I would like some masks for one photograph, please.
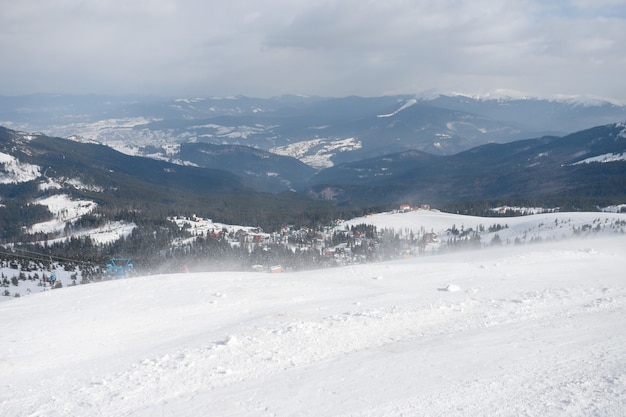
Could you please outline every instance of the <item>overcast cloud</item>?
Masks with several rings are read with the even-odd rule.
[[[352,95],[371,96],[401,93],[416,93],[431,89],[483,94],[498,89],[517,90],[537,95],[594,95],[626,100],[626,0],[470,0],[121,0],[0,0],[0,94],[19,94],[39,92],[180,95],[243,95],[264,97],[285,94],[340,96]]]

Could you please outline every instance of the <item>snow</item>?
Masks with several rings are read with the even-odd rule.
[[[626,212],[626,204],[622,204],[618,205],[610,206],[602,208],[602,211],[606,212],[619,213]]]
[[[418,416],[516,415],[621,416],[626,408],[626,288],[623,271],[626,267],[626,234],[616,234],[595,239],[573,240],[465,252],[325,270],[280,274],[244,273],[200,273],[141,277],[65,288],[11,300],[0,304],[3,330],[0,334],[0,402],[3,416],[152,416],[156,415],[269,416]]]
[[[73,123],[67,125],[51,126],[51,132],[62,137],[71,137],[78,141],[92,142],[94,140],[98,142],[106,142],[126,133],[137,134],[136,129],[155,121],[159,121],[160,119],[141,117],[130,117],[128,118],[114,118],[83,122]]]
[[[83,183],[80,179],[76,178],[70,178],[62,179],[58,181],[54,179],[46,177],[44,172],[45,181],[41,182],[38,187],[41,191],[54,190],[58,190],[63,189],[64,186],[69,186],[74,188],[78,190],[83,190],[95,192],[103,192],[105,189],[102,187],[96,185]]]
[[[362,148],[362,142],[353,137],[342,139],[325,139],[319,138],[298,142],[284,146],[275,147],[269,150],[271,152],[280,155],[293,157],[310,166],[317,169],[329,168],[333,166],[332,158],[336,152],[342,152],[353,151]]]
[[[574,163],[571,165],[587,164],[596,162],[599,163],[617,162],[622,161],[626,161],[626,152],[619,154],[613,153],[609,153],[589,158]]]
[[[180,229],[187,229],[189,233],[195,236],[206,236],[219,233],[224,231],[227,233],[235,233],[238,231],[243,231],[247,233],[255,233],[261,230],[257,227],[233,225],[213,222],[212,219],[201,218],[194,215],[190,218],[179,216],[167,218],[169,220],[175,222]]]
[[[16,158],[8,154],[0,152],[0,184],[21,183],[31,181],[37,178],[41,175],[39,166],[34,165],[20,161]]]
[[[500,101],[525,100],[547,100],[588,107],[600,106],[608,104],[619,107],[625,106],[622,101],[609,97],[594,95],[569,95],[563,94],[543,95],[532,92],[526,92],[510,89],[498,88],[493,90],[474,93],[451,92],[432,90],[424,93],[419,97],[424,100],[433,100],[441,96],[458,96],[465,97],[476,100],[487,101],[493,100]]]
[[[85,215],[92,212],[97,206],[96,202],[85,200],[73,200],[67,195],[63,194],[59,194],[35,201],[34,204],[45,205],[54,217],[52,220],[35,224],[29,229],[29,233],[63,234],[63,237],[51,238],[47,240],[49,244],[67,240],[71,237],[79,238],[88,236],[94,244],[104,244],[111,243],[121,238],[131,234],[136,225],[132,223],[121,221],[109,222],[99,227],[74,230],[74,228],[70,226],[69,230],[65,230],[68,226]],[[79,182],[74,185],[80,185]]]
[[[136,227],[136,223],[121,221],[115,221],[113,222],[108,222],[102,226],[93,228],[80,230],[71,232],[71,236],[79,238],[84,237],[89,237],[93,244],[98,245],[102,245],[112,243],[122,238],[129,236]],[[57,241],[61,241],[69,239],[69,237],[54,239],[50,239],[47,243],[54,243]]]
[[[400,108],[393,112],[389,114],[385,114],[377,115],[378,118],[386,118],[395,116],[395,115],[409,107],[413,106],[417,103],[417,99],[410,99],[405,102]]]
[[[196,97],[198,98],[190,98],[192,99],[187,98],[183,98],[175,99],[174,102],[181,102],[187,104],[192,104],[201,102],[206,100],[206,98]]]
[[[284,146],[277,147],[270,149],[270,152],[274,153],[279,155],[288,156],[299,159],[303,157],[312,149],[320,145],[325,143],[325,140],[317,138],[318,139],[313,139],[304,141],[300,141],[295,143]]]
[[[66,224],[83,216],[93,211],[98,206],[95,202],[84,200],[73,200],[67,195],[60,194],[35,201],[35,204],[44,205],[55,217],[53,220],[35,224],[30,228],[30,233],[36,233],[40,232],[47,233],[57,233],[63,230]]]
[[[217,137],[236,138],[247,139],[251,136],[263,132],[268,129],[264,126],[258,125],[253,127],[244,125],[240,126],[224,126],[213,124],[205,124],[192,126],[190,129],[211,129],[215,130],[215,134],[204,134],[199,136],[206,137]]]
[[[560,209],[548,209],[541,207],[531,207],[509,206],[499,206],[490,210],[495,213],[500,213],[505,214],[503,213],[511,212],[516,213],[521,215],[534,214],[540,214],[548,212],[558,212]]]
[[[89,184],[84,184],[83,182],[76,178],[71,178],[64,181],[65,185],[70,185],[78,190],[82,190],[94,192],[104,192],[105,188],[97,185]]]
[[[481,231],[481,224],[484,230],[479,233],[483,245],[489,245],[496,233],[504,244],[511,244],[565,239],[577,236],[588,236],[606,234],[626,234],[626,215],[620,213],[598,212],[590,212],[546,213],[515,217],[489,217],[465,216],[441,212],[434,210],[418,210],[407,212],[388,212],[352,219],[337,226],[339,230],[362,224],[374,225],[379,229],[389,229],[399,233],[407,234],[411,232],[416,234],[435,233],[442,239],[452,238],[450,229],[468,230]],[[503,227],[489,233],[489,228]],[[525,209],[519,209],[529,213],[533,208]]]
[[[155,130],[151,130],[147,127],[150,123],[162,120],[156,118],[132,117],[130,118],[116,118],[93,121],[81,122],[50,126],[45,129],[48,135],[63,137],[80,142],[89,143],[102,143],[122,153],[129,155],[139,155],[140,147],[152,145],[157,146],[172,143],[171,132]]]

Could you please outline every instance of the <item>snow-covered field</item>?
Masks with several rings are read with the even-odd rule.
[[[443,240],[453,237],[449,230],[454,228],[460,231],[476,230],[483,245],[489,245],[497,233],[502,244],[521,244],[540,241],[554,241],[579,236],[626,234],[626,216],[622,213],[600,212],[581,212],[547,213],[513,217],[488,217],[466,216],[442,212],[435,210],[419,210],[402,213],[381,213],[353,219],[342,223],[336,228],[343,229],[362,224],[368,224],[376,226],[379,230],[386,229],[393,230],[397,233],[435,233]]]
[[[66,231],[66,228],[73,222],[78,220],[83,216],[93,211],[98,206],[95,202],[87,200],[74,200],[65,194],[57,194],[50,197],[36,201],[35,204],[45,205],[52,214],[54,218],[49,221],[34,224],[30,229],[30,233],[46,233],[59,236],[48,240],[48,243],[54,243],[67,240],[71,237],[79,238],[88,236],[92,240],[94,244],[104,244],[112,242],[129,235],[136,226],[135,224],[122,221],[109,222],[104,225],[99,227],[76,230],[72,227]]]
[[[476,250],[376,264],[284,274],[234,273],[200,273],[143,277],[65,288],[0,303],[0,415],[9,416],[435,416],[624,416],[626,399],[626,234],[615,233],[600,237]]]
[[[334,164],[331,160],[335,153],[352,151],[362,148],[362,143],[355,138],[351,137],[346,139],[319,138],[297,142],[288,145],[271,148],[270,152],[280,155],[293,157],[300,160],[304,163],[318,169],[328,168],[333,166]]]

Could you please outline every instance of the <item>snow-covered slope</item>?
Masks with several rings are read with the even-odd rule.
[[[307,140],[294,143],[289,145],[281,146],[270,149],[270,151],[276,154],[295,158],[315,168],[320,169],[327,168],[333,166],[332,157],[337,153],[354,151],[362,148],[362,143],[354,138],[338,139],[337,140],[316,138],[318,139]]]
[[[20,161],[11,155],[0,152],[0,184],[22,183],[30,181],[35,179],[41,175],[40,167]]]
[[[411,106],[416,104],[417,103],[417,99],[410,99],[405,102],[400,108],[391,113],[387,114],[382,114],[376,116],[379,118],[386,118],[391,117]]]
[[[0,334],[0,370],[2,415],[12,416],[153,416],[157,415],[318,416],[480,415],[499,416],[524,415],[621,416],[626,408],[626,281],[626,238],[623,233],[597,239],[573,240],[416,258],[408,260],[288,274],[220,273],[152,276],[72,287],[0,303],[3,325]]]
[[[72,237],[79,238],[88,236],[95,244],[104,244],[113,242],[121,238],[129,235],[136,226],[135,224],[122,221],[108,222],[99,227],[89,228],[78,228],[72,227],[72,223],[78,220],[83,216],[93,211],[98,206],[95,202],[87,200],[75,200],[64,194],[58,194],[32,202],[35,204],[46,206],[53,216],[52,220],[35,224],[29,229],[28,233],[45,233],[49,235],[48,243],[52,243],[68,240]]]
[[[484,244],[489,244],[497,234],[503,244],[516,244],[542,241],[559,240],[579,236],[588,236],[602,234],[626,234],[626,216],[620,213],[594,212],[546,213],[515,217],[489,217],[467,216],[428,210],[417,210],[419,211],[381,213],[352,219],[341,224],[337,228],[342,229],[361,224],[373,225],[379,229],[389,229],[401,234],[407,234],[411,232],[415,234],[436,233],[441,240],[451,236],[450,229],[456,229],[462,231],[472,230],[480,237],[480,241]]]
[[[606,163],[620,161],[626,161],[626,152],[623,153],[619,154],[610,153],[597,156],[585,159],[581,161],[574,163],[573,165],[581,164],[598,163]]]
[[[416,149],[439,155],[450,155],[487,143],[503,143],[547,135],[563,135],[595,126],[624,121],[626,107],[613,100],[596,97],[560,96],[545,98],[503,89],[479,95],[437,92],[428,92],[417,96],[403,95],[362,98],[358,97],[331,98],[286,96],[262,99],[244,97],[216,98],[181,98],[173,100],[155,97],[137,97],[130,100],[124,97],[44,95],[25,97],[0,97],[4,105],[0,110],[0,124],[15,129],[27,131],[40,131],[53,136],[68,137],[81,142],[99,142],[129,155],[141,155],[159,159],[167,157],[167,147],[177,144],[194,143],[209,143],[217,145],[242,145],[293,156],[317,169],[410,149]],[[183,164],[190,162],[183,159],[175,162]]]

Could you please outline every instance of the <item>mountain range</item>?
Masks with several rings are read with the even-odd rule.
[[[292,214],[313,210],[334,210],[338,207],[362,208],[402,203],[406,201],[442,205],[481,200],[523,200],[556,205],[571,204],[570,209],[580,209],[595,205],[622,204],[626,199],[626,124],[610,124],[589,129],[562,137],[550,136],[507,143],[482,145],[453,155],[436,155],[416,150],[410,150],[338,165],[318,171],[295,159],[240,145],[216,145],[205,143],[190,143],[177,146],[176,157],[186,163],[175,163],[146,157],[127,155],[102,144],[77,142],[72,140],[0,128],[0,188],[3,204],[0,210],[8,213],[53,193],[65,193],[109,207],[160,210],[162,214],[201,214],[241,224],[266,224],[268,216],[277,217],[276,222],[286,221]],[[290,192],[269,191],[288,181]]]
[[[609,103],[540,102],[537,107],[512,100],[435,97],[225,99],[162,99],[49,96],[0,99],[0,229],[1,315],[7,325],[0,334],[0,372],[6,379],[0,398],[4,411],[13,416],[110,415],[194,415],[209,408],[213,414],[396,415],[400,414],[493,415],[621,415],[625,406],[624,349],[624,246],[626,187],[626,127],[621,106]],[[98,273],[121,255],[143,275],[129,280]],[[540,212],[551,206],[550,213],[506,219],[462,215],[458,212],[485,209],[487,213]],[[612,213],[563,213],[613,204]],[[302,269],[345,264],[325,271]],[[385,214],[375,210],[385,205],[397,208]],[[516,200],[538,206],[509,207]],[[430,204],[446,208],[448,212],[428,208]],[[288,274],[250,272],[264,270]]]
[[[419,96],[347,97],[339,98],[288,96],[268,98],[233,97],[223,98],[180,98],[44,95],[0,97],[0,125],[17,130],[102,143],[129,154],[142,155],[177,161],[176,146],[189,143],[207,143],[217,145],[241,145],[296,158],[318,170],[336,165],[408,150],[418,150],[438,155],[452,155],[486,143],[503,143],[549,135],[562,136],[599,125],[626,121],[626,107],[610,100],[517,98],[511,97],[484,98],[453,94],[429,94]],[[284,181],[284,190],[290,186]]]
[[[487,144],[449,156],[434,155],[419,151],[407,151],[340,165],[319,172],[312,180],[313,184],[308,191],[316,195],[328,194],[329,189],[333,190],[332,195],[339,196],[343,199],[356,199],[367,194],[370,202],[374,198],[397,201],[403,199],[441,203],[484,199],[561,197],[606,199],[610,200],[626,198],[626,124],[613,124],[594,128],[561,137],[550,136],[501,144]]]
[[[152,211],[156,219],[177,214],[196,214],[233,224],[277,226],[283,223],[337,218],[337,211],[392,207],[403,202],[448,206],[483,201],[521,201],[579,210],[626,202],[626,125],[626,109],[616,103],[528,99],[486,99],[463,96],[415,96],[325,98],[288,96],[268,99],[246,97],[183,99],[87,96],[53,96],[3,97],[0,101],[0,118],[6,127],[0,129],[0,212],[7,236],[47,216],[31,203],[55,193],[95,202],[113,218],[122,210]],[[594,121],[599,125],[570,133],[562,133]],[[16,224],[15,213],[29,214]],[[29,131],[14,129],[19,126],[32,127]]]

